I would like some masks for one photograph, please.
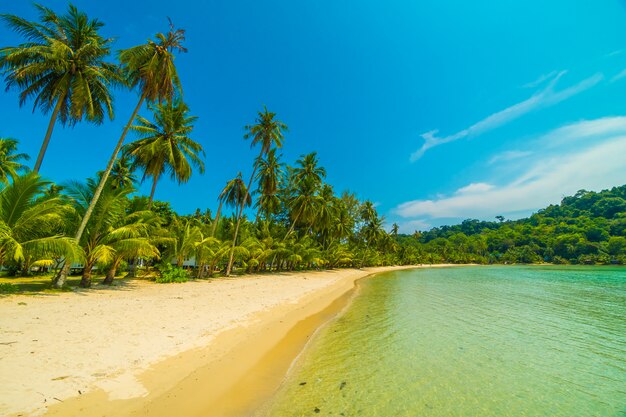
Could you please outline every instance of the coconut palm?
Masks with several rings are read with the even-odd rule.
[[[105,61],[110,52],[111,39],[104,38],[98,33],[104,24],[96,19],[89,19],[87,15],[70,4],[66,15],[59,16],[50,9],[40,5],[35,5],[39,12],[39,22],[31,22],[14,15],[4,14],[0,17],[10,28],[24,37],[26,42],[18,46],[11,46],[0,48],[0,70],[5,77],[7,90],[14,88],[20,90],[19,99],[20,107],[30,99],[34,99],[33,111],[38,107],[45,114],[52,112],[45,136],[33,170],[39,171],[57,119],[64,125],[72,125],[84,119],[97,124],[102,123],[106,115],[113,119],[112,97],[109,90],[110,85],[121,80],[116,66]]]
[[[129,188],[114,188],[110,181],[104,190],[94,210],[91,218],[79,243],[85,252],[85,261],[80,286],[85,287],[91,286],[92,270],[96,264],[119,264],[122,256],[133,251],[140,252],[146,256],[158,256],[158,250],[147,241],[149,224],[143,221],[140,215],[127,215],[128,196],[133,190]],[[89,179],[86,183],[70,182],[66,187],[66,193],[71,198],[78,216],[83,215],[87,208],[97,187],[97,180]]]
[[[287,124],[275,119],[276,113],[269,112],[264,105],[264,110],[257,113],[256,124],[244,126],[247,132],[244,136],[245,139],[251,139],[251,147],[260,145],[260,152],[253,166],[253,170],[246,188],[246,195],[243,199],[241,204],[233,238],[232,247],[226,271],[226,276],[229,276],[232,268],[233,258],[235,248],[241,220],[243,213],[243,205],[247,200],[247,196],[250,190],[258,168],[258,162],[269,152],[272,147],[281,148],[284,139],[283,132],[288,130]]]
[[[150,205],[152,203],[157,183],[163,173],[169,172],[171,179],[176,180],[180,184],[188,181],[191,177],[193,164],[202,174],[204,170],[204,164],[198,154],[204,155],[203,147],[188,136],[193,129],[193,124],[197,117],[189,115],[189,110],[186,104],[179,99],[158,103],[150,106],[154,116],[154,123],[140,116],[138,116],[138,124],[130,127],[140,135],[140,139],[125,146],[124,154],[131,158],[134,167],[138,167],[144,169],[144,180],[147,176],[152,177],[153,183],[149,200]]]
[[[212,225],[210,236],[214,237],[215,233],[220,217],[222,206],[225,204],[230,207],[236,207],[237,212],[236,217],[238,217],[238,211],[242,203],[246,206],[251,206],[251,197],[246,191],[246,187],[243,181],[241,172],[239,172],[236,177],[229,181],[227,183],[218,197],[219,200],[219,204],[215,219]]]
[[[51,183],[40,178],[38,174],[32,172],[22,176],[16,177],[13,182],[0,191],[0,265],[9,262],[22,267],[24,272],[28,273],[33,262],[37,261],[64,258],[70,262],[82,259],[82,251],[73,239],[63,236],[63,231],[72,213],[72,207],[67,204],[59,197],[48,197],[44,194]]]
[[[324,167],[319,166],[319,161],[317,157],[317,152],[313,152],[305,155],[302,155],[300,159],[296,161],[297,166],[294,170],[295,184],[299,184],[304,181],[311,182],[313,186],[319,187],[326,176],[326,171]]]
[[[116,159],[116,160],[110,175],[111,186],[114,188],[120,188],[131,187],[138,181],[134,173],[134,168],[131,163],[130,159],[125,155],[123,155]]]
[[[197,244],[203,240],[203,236],[199,227],[194,219],[179,218],[172,224],[173,234],[171,242],[168,246],[166,253],[166,259],[175,260],[177,267],[182,267],[184,261],[196,251]]]
[[[157,258],[161,255],[159,251],[150,239],[150,232],[158,226],[159,220],[157,214],[149,210],[132,212],[121,219],[121,224],[109,233],[109,235],[103,242],[113,249],[110,262],[103,284],[110,285],[112,284],[118,269],[123,260],[135,260],[140,257],[153,258]],[[126,212],[130,209],[127,207]]]
[[[316,152],[314,152],[300,157],[296,162],[297,166],[293,170],[293,182],[295,186],[295,193],[289,204],[291,211],[292,223],[287,233],[284,238],[285,239],[292,233],[298,221],[303,221],[311,225],[319,206],[323,201],[319,194],[319,190],[326,175],[325,169],[319,166]]]
[[[179,78],[174,63],[174,51],[186,52],[181,42],[185,40],[184,30],[175,30],[170,21],[170,30],[167,35],[160,33],[156,35],[157,41],[148,40],[148,43],[133,47],[119,52],[119,58],[123,75],[130,88],[139,88],[140,98],[129,120],[125,126],[92,198],[91,202],[76,233],[76,241],[80,240],[82,234],[106,183],[128,132],[132,125],[137,114],[145,101],[152,103],[172,99],[177,91],[182,91]]]
[[[8,184],[9,180],[17,177],[19,172],[23,172],[27,170],[27,167],[21,164],[19,160],[28,160],[29,156],[26,154],[16,154],[18,140],[7,138],[0,138],[0,183]]]
[[[277,212],[280,207],[280,200],[278,196],[279,186],[282,180],[283,174],[283,165],[280,161],[280,155],[276,156],[276,149],[271,149],[264,158],[260,158],[257,162],[258,168],[257,178],[259,185],[258,190],[259,198],[255,206],[258,207],[259,214],[261,214],[267,219]]]

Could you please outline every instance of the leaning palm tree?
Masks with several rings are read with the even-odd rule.
[[[167,35],[156,34],[157,42],[150,40],[145,44],[133,47],[120,52],[119,57],[122,67],[122,71],[126,81],[131,88],[138,87],[140,92],[140,97],[138,103],[124,128],[107,166],[93,195],[91,202],[82,219],[75,236],[76,242],[80,240],[97,202],[106,184],[111,171],[124,142],[126,136],[144,102],[160,102],[171,99],[177,92],[182,90],[174,62],[174,50],[186,52],[185,48],[181,44],[184,39],[184,30],[174,30],[170,21],[170,30]],[[64,284],[69,266],[66,264],[55,281],[55,286],[61,288]]]
[[[35,5],[39,12],[40,22],[31,22],[14,15],[2,14],[0,18],[13,30],[26,38],[26,42],[18,46],[11,46],[0,48],[0,70],[5,77],[7,90],[14,88],[20,89],[19,101],[20,107],[30,99],[34,99],[33,112],[38,106],[44,114],[52,111],[45,136],[33,170],[39,171],[57,119],[64,125],[72,125],[84,119],[99,124],[103,122],[106,113],[111,120],[113,116],[112,97],[109,90],[110,85],[121,80],[116,66],[105,61],[110,52],[111,39],[103,38],[98,32],[104,25],[96,19],[91,19],[71,4],[66,15],[59,16],[51,10],[41,5]]]
[[[17,149],[17,140],[8,138],[0,138],[0,183],[8,184],[9,180],[17,177],[19,172],[23,172],[27,170],[27,167],[21,164],[19,160],[28,160],[29,156],[23,153],[19,154],[15,153]]]
[[[63,236],[63,230],[72,213],[72,208],[59,197],[46,197],[46,190],[51,183],[40,178],[38,174],[32,172],[17,178],[0,192],[0,265],[9,262],[22,267],[23,271],[28,273],[32,263],[37,261],[64,258],[69,262],[74,262],[82,258],[82,251],[72,238]]]
[[[226,272],[226,276],[229,276],[231,272],[235,247],[243,210],[243,205],[252,186],[258,167],[258,162],[263,156],[269,152],[272,147],[280,148],[284,139],[283,132],[288,130],[287,124],[275,119],[276,113],[269,112],[265,106],[263,111],[259,111],[256,120],[256,124],[245,126],[247,132],[244,136],[245,139],[251,139],[251,148],[260,143],[260,153],[253,166],[253,170],[246,188],[246,195],[243,199],[241,204],[233,238],[232,248],[230,254]]]
[[[149,199],[149,207],[153,200],[157,183],[163,173],[169,172],[171,179],[176,180],[180,184],[188,181],[191,177],[193,164],[202,174],[204,170],[204,164],[198,154],[204,155],[203,147],[188,136],[193,129],[193,123],[198,117],[188,115],[189,110],[186,104],[179,99],[162,103],[158,103],[150,107],[154,114],[154,121],[152,122],[140,116],[138,118],[138,124],[130,127],[140,135],[140,139],[125,146],[124,154],[131,158],[134,167],[138,167],[144,169],[144,179],[148,176],[152,177],[153,183]]]

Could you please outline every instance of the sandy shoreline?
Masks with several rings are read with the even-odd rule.
[[[237,385],[238,392],[258,390],[259,382],[250,381],[252,375],[262,378],[278,378],[287,371],[275,366],[280,361],[286,368],[302,346],[313,330],[341,307],[339,299],[353,288],[356,280],[370,274],[400,268],[390,267],[250,276],[167,285],[160,285],[139,281],[113,288],[31,296],[14,295],[0,298],[0,415],[69,415],[75,411],[85,415],[168,415],[168,406],[175,406],[177,415],[207,415],[202,404],[221,403],[225,410],[232,407],[227,392]],[[257,369],[268,354],[276,356],[272,369]],[[204,393],[202,401],[185,401],[181,396],[192,394]],[[281,345],[279,341],[299,328],[302,334]],[[192,402],[189,409],[181,413],[180,405]],[[308,327],[298,324],[310,317]]]

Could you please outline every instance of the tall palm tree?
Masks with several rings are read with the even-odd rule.
[[[317,187],[321,186],[323,180],[326,176],[326,171],[324,167],[319,166],[319,161],[317,157],[317,152],[313,152],[302,156],[297,162],[298,166],[294,170],[295,183],[298,184],[304,181],[311,182],[312,185]]]
[[[236,207],[238,211],[243,202],[246,206],[250,206],[251,202],[251,198],[247,192],[246,194],[246,187],[243,181],[241,172],[239,172],[236,177],[229,181],[227,183],[220,194],[218,198],[220,202],[218,208],[215,219],[212,225],[210,237],[214,237],[217,225],[219,221],[222,207],[225,203],[227,205],[225,206]],[[243,200],[247,198],[247,201]]]
[[[129,120],[125,126],[92,198],[91,202],[84,215],[75,236],[76,241],[80,241],[82,235],[97,202],[104,188],[127,134],[144,102],[161,102],[165,100],[171,100],[175,93],[182,90],[179,78],[174,63],[174,50],[186,52],[181,42],[185,40],[184,30],[175,30],[170,21],[170,31],[165,35],[160,33],[156,35],[157,42],[150,40],[145,44],[133,47],[119,52],[119,58],[125,80],[131,88],[139,87],[140,98]],[[68,269],[67,263],[55,280],[54,285],[59,288],[64,285]]]
[[[38,174],[32,172],[15,178],[13,182],[0,191],[0,265],[7,261],[20,265],[27,274],[31,264],[38,260],[59,258],[63,257],[70,262],[82,259],[82,251],[73,239],[63,236],[63,230],[72,214],[72,208],[59,197],[46,197],[46,190],[51,183],[40,178]]]
[[[11,46],[0,48],[0,70],[5,77],[7,90],[15,87],[20,90],[19,101],[20,106],[24,105],[28,99],[34,98],[33,112],[38,106],[44,114],[52,111],[45,136],[33,170],[39,171],[57,119],[64,125],[72,125],[84,119],[97,124],[102,123],[106,114],[109,118],[113,118],[112,97],[109,90],[110,85],[121,80],[116,66],[105,61],[110,52],[111,39],[103,38],[98,32],[104,25],[96,19],[89,19],[87,15],[70,4],[66,15],[59,16],[50,9],[40,5],[35,5],[39,12],[40,22],[31,22],[14,15],[2,14],[0,18],[13,30],[26,38],[26,42],[18,46]]]
[[[272,147],[281,148],[284,139],[283,132],[288,130],[287,124],[275,119],[276,114],[268,111],[264,105],[264,110],[257,113],[256,124],[245,126],[247,132],[244,136],[245,139],[251,139],[251,148],[259,143],[261,149],[258,157],[253,166],[253,170],[246,188],[246,195],[242,201],[234,233],[232,246],[226,271],[226,276],[229,276],[231,272],[235,247],[243,210],[243,205],[252,186],[258,167],[257,163],[263,156],[269,152]]]
[[[193,164],[202,174],[204,170],[204,164],[198,154],[204,155],[203,147],[188,136],[193,129],[193,123],[198,117],[188,115],[189,110],[186,104],[179,99],[151,105],[154,115],[154,123],[140,116],[138,118],[138,124],[130,127],[140,135],[141,139],[124,146],[124,153],[132,159],[133,166],[142,168],[144,172],[144,177],[149,176],[153,178],[153,183],[149,200],[149,206],[152,203],[157,183],[163,173],[168,172],[173,180],[177,180],[179,184],[186,182],[191,178]]]
[[[18,172],[23,172],[27,170],[27,167],[21,164],[19,160],[29,160],[29,155],[22,153],[17,155],[16,153],[18,141],[14,139],[6,138],[0,138],[0,183],[8,184],[9,179],[14,179],[18,176]]]
[[[282,180],[283,174],[283,168],[284,164],[280,162],[280,155],[276,156],[276,148],[269,150],[265,157],[257,161],[258,169],[257,178],[259,185],[257,192],[259,193],[259,198],[256,204],[259,212],[267,219],[273,214],[277,212],[280,206],[280,200],[278,196],[279,186]]]

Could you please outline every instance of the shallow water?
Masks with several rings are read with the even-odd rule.
[[[626,416],[626,268],[562,267],[460,267],[389,272],[363,281],[358,296],[344,314],[321,331],[299,360],[265,415],[273,417],[304,416],[465,416],[469,417],[542,416],[559,417]]]

